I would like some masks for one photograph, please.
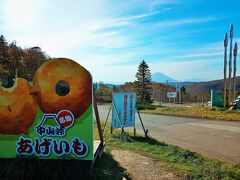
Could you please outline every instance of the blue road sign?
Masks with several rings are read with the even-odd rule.
[[[112,128],[131,127],[135,125],[135,119],[136,101],[136,94],[132,92],[118,92],[113,94],[113,100],[112,119]]]

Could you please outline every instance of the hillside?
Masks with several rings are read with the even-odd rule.
[[[180,82],[179,81],[172,78],[162,73],[158,72],[159,73],[153,73],[152,76],[152,81],[153,83],[157,83],[166,84],[173,87],[176,87],[176,84],[179,84],[181,86],[186,86],[191,85],[195,82],[188,81]]]
[[[186,86],[186,91],[192,95],[200,92],[210,92],[208,91],[213,90],[218,92],[222,92],[224,87],[224,80],[222,79],[218,80],[217,80],[205,82],[198,82],[191,85],[190,86]],[[237,92],[238,91],[240,91],[240,76],[238,76],[236,80],[237,87],[236,85]]]
[[[167,83],[167,81],[170,82],[177,82],[177,81],[170,77],[162,73],[153,73],[152,76],[152,80],[153,82],[162,83]]]

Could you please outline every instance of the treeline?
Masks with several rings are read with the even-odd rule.
[[[115,85],[105,84],[102,82],[96,83],[95,82],[93,86],[95,91],[95,93],[99,103],[110,103],[112,100],[112,93],[115,92],[137,92],[138,88],[138,85],[136,81],[134,82],[126,82],[125,84],[121,85]],[[151,94],[151,100],[155,102],[169,102],[169,100],[167,97],[167,92],[173,92],[176,90],[174,86],[172,86],[161,83],[152,82],[150,86],[151,88],[150,92]],[[190,93],[185,89],[189,88],[184,86],[180,88],[181,92],[181,103],[205,103],[210,100],[210,91],[203,91],[194,93]],[[179,103],[179,96],[177,96],[176,101],[176,103]],[[173,99],[170,101],[173,102]]]
[[[17,46],[15,41],[8,43],[6,39],[2,34],[0,37],[0,79],[2,82],[7,79],[8,83],[7,87],[8,85],[9,87],[9,79],[13,79],[16,74],[18,77],[22,77],[28,80],[28,81],[32,81],[33,76],[38,67],[50,58],[44,51],[42,51],[40,47],[20,48],[22,47]]]
[[[51,59],[40,47],[36,47],[22,48],[16,45],[16,42],[8,43],[5,37],[2,34],[0,37],[0,85],[7,87],[11,87],[14,83],[15,76],[24,78],[31,82],[34,74],[40,65],[46,61]],[[136,75],[136,80],[133,82],[127,82],[123,85],[119,86],[114,86],[110,87],[103,83],[104,82],[96,83],[93,85],[96,96],[99,102],[108,102],[108,103],[112,101],[112,92],[133,91],[137,93],[137,99],[138,103],[143,104],[149,104],[154,101],[163,102],[167,102],[167,92],[175,91],[175,87],[173,87],[159,83],[155,83],[151,81],[151,75],[149,67],[147,63],[144,60],[139,64]],[[187,93],[185,87],[181,87],[181,96],[182,102],[207,102],[210,98],[210,92],[192,93]]]
[[[103,82],[98,82],[100,83],[94,83],[93,86],[93,90],[96,96],[98,104],[99,103],[111,103],[112,101],[112,91],[113,93],[116,89],[116,87],[110,88],[106,86]]]

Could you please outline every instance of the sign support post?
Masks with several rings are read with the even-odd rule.
[[[100,120],[99,114],[97,106],[95,94],[94,97],[94,110],[97,124],[99,135],[101,143],[103,143],[104,142],[102,130]]]
[[[145,136],[146,137],[148,137],[148,129],[145,129],[142,119],[138,110],[136,108],[137,114],[138,112],[139,119],[141,123]]]
[[[101,127],[100,119],[98,110],[97,106],[96,97],[94,93],[94,101],[93,99],[94,109],[95,114],[98,130],[100,139],[100,143],[96,149],[95,153],[94,154],[94,158],[92,162],[92,168],[94,164],[96,160],[96,159],[100,158],[104,150],[105,144],[104,145],[103,131]]]
[[[111,103],[110,109],[109,109],[107,117],[105,121],[104,127],[103,128],[103,132],[104,132],[108,119],[112,108],[113,104]]]
[[[134,136],[136,136],[136,128],[134,124]]]
[[[122,134],[124,132],[124,128],[122,123],[119,117],[119,113],[116,107],[114,100],[112,100],[113,107],[115,110],[117,114],[117,117],[121,127],[122,131]],[[112,128],[112,127],[111,126],[111,128]],[[111,131],[111,133],[112,133],[112,132]]]

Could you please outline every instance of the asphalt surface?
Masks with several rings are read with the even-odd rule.
[[[233,164],[240,163],[240,122],[226,121],[206,120],[200,119],[171,116],[148,114],[141,114],[146,130],[147,128],[150,132],[150,136],[160,141],[176,145],[186,149],[200,153],[206,156],[213,157]],[[105,122],[110,105],[98,105],[101,120]],[[144,134],[137,114],[136,115],[136,126],[138,134]],[[111,114],[110,114],[108,122],[111,122]],[[128,130],[132,130],[132,128],[127,128]]]

